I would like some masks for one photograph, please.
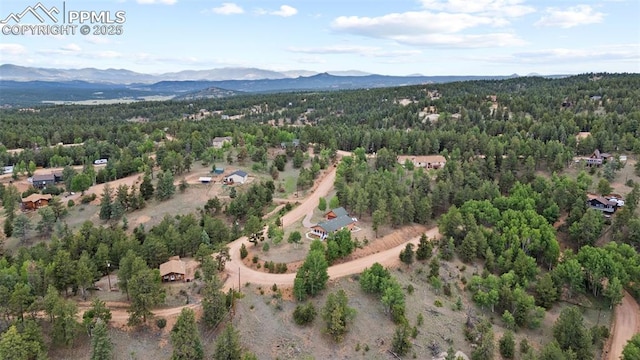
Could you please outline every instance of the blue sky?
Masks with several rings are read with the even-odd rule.
[[[123,68],[145,73],[155,73],[230,67],[255,67],[277,71],[292,70],[330,71],[353,70],[392,75],[422,74],[427,75],[450,75],[569,74],[589,72],[640,72],[640,0],[555,0],[368,0],[303,0],[251,0],[155,0],[89,1],[67,0],[65,10],[107,11],[112,15],[117,11],[127,12],[121,35],[0,35],[0,62],[26,66],[64,68]],[[1,0],[0,5],[0,20],[36,5],[37,1]],[[40,0],[45,7],[62,9],[62,0]],[[21,19],[20,25],[39,23],[31,14]],[[17,25],[12,19],[6,25]]]

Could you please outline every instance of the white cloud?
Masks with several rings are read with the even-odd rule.
[[[295,15],[298,11],[294,8],[288,5],[282,5],[279,10],[271,12],[270,14],[283,17],[289,17]]]
[[[258,15],[271,15],[285,17],[289,17],[297,14],[299,11],[295,8],[288,5],[283,5],[277,10],[271,11],[260,8],[256,8],[254,12]]]
[[[474,58],[469,58],[469,60],[494,62],[514,64],[567,64],[583,62],[609,62],[632,61],[640,64],[640,44],[615,44],[606,46],[598,46],[591,48],[582,49],[560,48],[555,48],[536,50],[532,51],[518,52],[505,56]]]
[[[462,34],[463,31],[483,26],[499,27],[505,24],[505,20],[501,18],[474,15],[466,13],[459,13],[455,14],[442,12],[434,13],[424,11],[416,12],[393,13],[378,17],[341,16],[335,19],[332,24],[334,30],[375,38],[389,39],[405,45],[417,45],[424,46],[429,45],[459,47],[490,47],[516,45],[521,45],[525,43],[514,34],[504,32],[477,34]]]
[[[319,57],[303,57],[295,59],[297,62],[305,64],[323,64],[327,62],[323,59]]]
[[[390,13],[374,17],[350,16],[342,16],[335,18],[331,25],[334,31],[380,39],[388,39],[404,45],[472,48],[485,47],[518,46],[526,43],[513,30],[501,31],[492,30],[492,28],[504,28],[510,25],[513,19],[532,13],[536,11],[534,7],[526,5],[524,0],[419,0],[422,9],[397,13]]]
[[[79,52],[83,49],[80,46],[74,43],[71,43],[60,48],[60,50],[67,52]]]
[[[519,17],[536,11],[534,7],[523,5],[524,0],[475,0],[471,1],[467,0],[422,0],[421,2],[425,10],[435,10],[456,13],[474,13],[486,15],[513,17]]]
[[[244,12],[243,8],[234,3],[223,3],[222,6],[211,9],[213,13],[224,15],[240,14],[244,13]]]
[[[429,34],[417,36],[396,36],[391,38],[397,42],[409,45],[426,46],[430,45],[435,46],[455,48],[488,48],[495,47],[518,46],[526,45],[528,43],[521,39],[514,34],[510,33],[465,34],[452,34],[438,33],[436,34]]]
[[[5,55],[9,56],[13,56],[22,55],[27,53],[27,50],[25,46],[19,44],[7,43],[0,43],[0,55],[1,53],[3,58]]]
[[[106,36],[89,35],[82,38],[87,42],[93,44],[102,45],[107,44],[111,44],[115,41]]]
[[[101,51],[96,53],[96,55],[100,58],[111,58],[109,59],[117,58],[121,58],[122,56],[122,54],[116,51]]]
[[[385,50],[378,47],[360,46],[350,46],[338,45],[336,46],[313,47],[303,48],[299,48],[293,47],[288,49],[289,51],[297,53],[314,54],[355,54],[370,57],[400,57],[418,55],[422,52],[418,50]]]
[[[178,1],[176,0],[137,0],[137,3],[142,4],[159,4],[172,5],[176,3]]]
[[[332,26],[335,29],[353,33],[375,37],[387,37],[401,35],[416,35],[428,33],[456,33],[466,29],[482,25],[498,25],[496,18],[477,16],[466,14],[433,13],[425,12],[406,12],[404,13],[393,13],[377,17],[342,16],[337,18],[333,21]]]
[[[544,15],[535,24],[536,26],[547,27],[552,27],[569,28],[577,26],[598,23],[602,22],[604,14],[596,11],[589,5],[577,5],[564,10],[557,8],[547,8]]]

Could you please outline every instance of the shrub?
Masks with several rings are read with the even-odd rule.
[[[531,348],[526,338],[523,338],[520,343],[519,348],[521,354],[525,354],[529,352]]]
[[[82,204],[87,204],[95,200],[96,199],[96,195],[94,192],[93,194],[87,195],[82,196],[81,201]]]
[[[268,252],[270,248],[270,247],[269,243],[265,242],[263,245],[262,251],[264,252]]]
[[[255,264],[258,262],[259,258],[257,255],[254,255],[252,259],[252,262]]]
[[[242,260],[248,256],[248,251],[245,245],[246,244],[242,244],[240,250],[240,254]]]
[[[412,284],[409,284],[407,288],[407,291],[409,295],[413,294],[414,290],[415,290]]]
[[[59,195],[64,192],[64,189],[54,186],[46,186],[42,191],[43,194]]]
[[[40,192],[35,187],[31,186],[25,191],[21,194],[22,199],[23,198],[27,197],[32,194]]]
[[[305,325],[310,323],[316,318],[317,312],[313,304],[311,302],[304,304],[298,304],[295,309],[293,315],[294,320],[296,324],[301,325]]]
[[[438,307],[442,307],[443,305],[441,301],[439,300],[435,300],[434,302],[434,306]]]
[[[167,324],[167,320],[164,318],[159,318],[157,319],[156,320],[156,325],[159,329],[163,329],[166,325]]]
[[[276,273],[286,273],[288,269],[286,263],[278,263],[276,266]]]
[[[499,342],[499,349],[500,353],[504,358],[508,359],[512,359],[515,354],[515,342],[513,337],[513,333],[510,331],[506,331]]]
[[[450,283],[446,282],[443,287],[443,289],[444,295],[449,296],[453,295],[452,294],[451,287]]]
[[[276,292],[278,289],[277,285],[275,283],[271,286],[273,287],[271,288],[273,292]]]
[[[69,207],[73,207],[75,204],[74,200],[70,199],[69,201],[68,199],[67,206]]]

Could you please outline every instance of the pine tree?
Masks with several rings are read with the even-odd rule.
[[[141,182],[140,189],[140,195],[141,193],[143,199],[145,200],[149,200],[153,197],[154,189],[153,185],[151,181],[151,176],[149,172],[145,172],[142,183]]]
[[[326,324],[325,332],[329,334],[336,342],[340,342],[347,331],[349,322],[355,317],[355,309],[351,308],[347,305],[348,301],[345,291],[341,289],[334,293],[328,295],[325,306],[322,310],[322,317]]]
[[[107,325],[102,319],[98,318],[92,332],[91,343],[92,347],[91,360],[108,360],[112,359],[113,345],[109,337]]]
[[[408,243],[402,251],[401,251],[399,256],[401,261],[408,265],[412,264],[414,260],[414,255],[413,246],[415,246],[411,243]]]
[[[26,240],[32,227],[30,219],[24,214],[19,214],[13,222],[13,235],[18,236],[23,244]]]
[[[501,355],[506,359],[512,359],[515,354],[515,343],[512,331],[506,331],[499,342],[499,350]]]
[[[240,360],[242,356],[242,352],[241,347],[238,330],[237,332],[231,324],[228,324],[223,331],[216,340],[215,351],[213,358],[215,360]]]
[[[427,238],[426,234],[422,234],[416,252],[416,256],[417,260],[426,260],[430,258],[432,254],[433,249],[433,245],[432,244]]]
[[[106,221],[110,219],[112,215],[112,209],[113,203],[112,199],[113,191],[108,183],[104,185],[104,186],[100,204],[99,218]]]
[[[410,333],[411,331],[408,325],[405,323],[397,326],[393,337],[392,346],[394,353],[400,356],[404,356],[411,350],[412,344],[410,340]]]
[[[196,324],[194,310],[187,308],[183,308],[171,332],[171,341],[173,348],[172,360],[198,360],[204,358],[204,351],[198,330]]]
[[[166,200],[172,197],[175,192],[174,177],[172,172],[168,170],[158,175],[158,182],[156,192],[156,196],[158,200]]]
[[[221,291],[221,285],[216,276],[207,279],[202,291],[202,301],[203,313],[202,320],[205,326],[209,328],[216,328],[225,316],[227,313],[226,298],[225,294]]]

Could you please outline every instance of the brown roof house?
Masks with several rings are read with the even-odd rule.
[[[163,282],[184,281],[188,282],[192,280],[191,278],[187,276],[186,266],[179,256],[175,256],[170,258],[167,262],[160,264],[160,275]]]
[[[43,195],[43,194],[34,193],[22,199],[21,205],[23,210],[36,210],[42,207],[48,206],[49,201],[52,199],[52,194],[47,194]]]
[[[587,204],[590,208],[601,211],[607,214],[613,214],[616,210],[618,206],[618,202],[609,200],[603,197],[596,197],[594,198],[590,198],[587,202]]]
[[[340,207],[332,210],[327,213],[326,216],[328,220],[321,222],[311,227],[313,235],[317,236],[324,240],[330,234],[339,230],[346,228],[352,231],[356,225],[357,219],[350,216],[344,208]]]
[[[601,153],[597,148],[591,155],[590,157],[585,159],[588,166],[589,165],[594,165],[599,166],[603,164],[603,162],[608,160],[612,158],[612,155],[608,153]]]
[[[347,215],[348,217],[348,212],[343,207],[339,207],[331,210],[325,214],[326,219],[329,220],[339,217]]]
[[[440,155],[429,155],[419,156],[405,155],[401,155],[397,157],[398,164],[405,164],[405,161],[408,160],[412,162],[415,167],[420,167],[428,169],[438,169],[445,166],[446,160],[444,156]]]

